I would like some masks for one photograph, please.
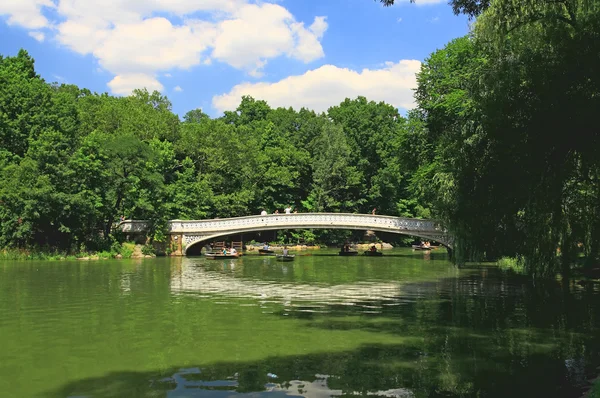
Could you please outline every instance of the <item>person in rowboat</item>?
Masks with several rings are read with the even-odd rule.
[[[288,251],[287,246],[284,246],[283,253],[284,256],[287,256],[289,252]]]

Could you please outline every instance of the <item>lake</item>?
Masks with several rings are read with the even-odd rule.
[[[209,260],[202,258],[166,258],[85,262],[0,262],[0,397],[273,397],[296,396],[319,397],[358,395],[391,397],[578,397],[588,379],[600,373],[600,288],[596,285],[581,286],[556,280],[539,280],[507,273],[489,265],[459,269],[450,264],[444,251],[414,252],[409,249],[393,249],[381,257],[340,257],[328,250],[298,253],[294,262],[282,263],[269,256],[249,255],[233,260]]]

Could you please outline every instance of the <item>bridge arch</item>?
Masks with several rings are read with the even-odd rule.
[[[435,241],[448,248],[453,248],[447,242],[438,241],[439,237],[423,234],[400,232],[374,228],[353,228],[332,226],[327,228],[323,227],[319,228],[300,227],[296,228],[288,227],[284,228],[280,227],[267,227],[259,229],[248,230],[233,232],[221,233],[205,236],[185,235],[190,243],[185,245],[183,249],[183,255],[187,255],[187,251],[194,246],[207,244],[207,243],[216,239],[242,233],[259,232],[286,229],[331,229],[346,230],[350,229],[359,230],[372,230],[378,232],[390,232],[407,236],[413,236],[428,240]]]

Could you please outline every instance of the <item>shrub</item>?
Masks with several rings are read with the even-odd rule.
[[[145,244],[142,248],[141,250],[143,255],[154,255],[155,253],[154,247],[150,244]]]
[[[100,259],[109,259],[114,257],[114,254],[110,252],[104,251],[102,251],[97,254]]]
[[[507,271],[511,271],[515,273],[524,273],[524,260],[520,257],[502,257],[497,261],[497,265],[498,265],[500,269]]]
[[[135,243],[124,242],[121,246],[119,253],[124,258],[131,258],[134,252],[135,247]]]

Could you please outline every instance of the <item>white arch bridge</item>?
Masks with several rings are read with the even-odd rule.
[[[171,241],[177,245],[179,255],[184,255],[191,246],[224,236],[254,232],[285,229],[342,229],[369,230],[395,233],[417,237],[438,242],[451,249],[453,245],[453,239],[437,221],[432,220],[387,216],[381,215],[336,213],[296,213],[292,214],[275,214],[239,217],[222,219],[194,220],[172,220],[168,222],[168,230],[171,237]],[[127,234],[143,233],[149,229],[148,221],[124,220],[117,227]]]

